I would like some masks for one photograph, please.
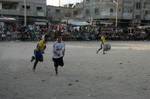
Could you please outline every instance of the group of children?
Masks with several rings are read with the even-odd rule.
[[[54,63],[55,71],[56,75],[58,75],[58,67],[61,66],[62,66],[63,68],[64,64],[63,58],[65,54],[65,44],[62,40],[62,36],[59,36],[56,41],[53,45],[53,58],[52,58]],[[32,56],[31,61],[32,63],[34,60],[33,71],[35,72],[37,64],[39,63],[37,62],[43,62],[43,55],[46,48],[46,44],[48,39],[48,36],[45,35],[38,43],[35,50],[34,51],[34,56]]]
[[[58,75],[58,68],[59,66],[63,67],[64,66],[64,62],[63,59],[65,55],[65,44],[62,39],[62,36],[58,36],[56,41],[53,45],[53,55],[52,59],[54,63],[54,66],[56,75]],[[37,64],[39,63],[37,62],[43,62],[43,55],[46,48],[46,44],[48,39],[48,36],[45,35],[38,43],[35,50],[34,51],[34,56],[32,56],[31,61],[32,63],[34,60],[33,71],[35,72]],[[104,48],[106,42],[105,35],[101,35],[100,39],[101,43],[100,47],[97,51],[96,53],[98,54],[100,50],[103,50],[103,53],[104,55],[106,50]]]

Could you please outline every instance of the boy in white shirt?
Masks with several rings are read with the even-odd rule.
[[[57,39],[57,40],[53,45],[53,59],[55,70],[57,76],[58,74],[58,68],[59,66],[63,67],[64,65],[63,56],[64,58],[65,52],[65,44],[62,40],[62,38],[60,35]]]

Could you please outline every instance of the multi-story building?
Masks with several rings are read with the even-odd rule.
[[[143,20],[150,20],[150,0],[142,0],[144,1],[143,6],[143,12],[142,10],[143,14]]]
[[[111,19],[115,18],[116,14],[115,15],[116,10],[116,6],[115,8],[116,4],[112,2],[114,1],[112,0],[84,0],[84,9],[83,14],[84,12],[84,17],[87,18],[87,19],[92,17],[94,19]],[[118,18],[121,18],[121,6],[119,9]]]
[[[150,21],[150,1],[148,0],[118,0],[118,9],[116,10],[117,5],[114,2],[114,0],[84,0],[83,12],[82,12],[85,19],[91,19],[91,18],[95,20],[115,20],[116,18],[116,11],[118,12],[117,17],[118,21],[119,19],[120,23],[122,23],[126,22],[131,24],[134,23],[145,23]]]
[[[25,7],[26,9],[27,21],[27,23],[32,23],[46,18],[46,0],[0,0],[0,16],[11,17],[15,18],[15,19],[19,21],[17,22],[23,23],[24,11]],[[26,7],[25,6],[26,4]]]
[[[132,23],[137,23],[148,24],[146,23],[150,22],[150,1],[148,0],[123,0],[123,5],[122,9],[123,7],[123,12],[122,19],[125,19],[132,20]]]

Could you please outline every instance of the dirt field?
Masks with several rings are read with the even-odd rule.
[[[112,50],[108,52],[104,56],[102,53],[96,54],[96,50],[99,46],[99,42],[66,42],[66,54],[64,60],[66,65],[62,68],[59,68],[59,75],[55,76],[52,59],[52,42],[49,42],[44,57],[44,62],[39,64],[38,64],[36,72],[32,72],[33,63],[30,62],[31,55],[33,54],[33,50],[37,43],[25,42],[27,43],[19,42],[1,42],[0,45],[0,99],[149,99],[150,95],[150,42],[110,42],[112,46]]]

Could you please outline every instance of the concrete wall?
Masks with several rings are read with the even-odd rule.
[[[60,19],[64,19],[73,18],[74,16],[74,14],[75,8],[59,7],[51,6],[47,6],[47,17],[49,18],[53,18],[54,20],[57,19],[55,20]],[[59,10],[61,12],[56,12]]]
[[[27,16],[42,17],[46,17],[46,0],[26,0],[27,7],[28,6],[31,8],[27,9]],[[19,16],[23,16],[24,14],[24,6],[23,8],[24,4],[24,0],[0,0],[0,3],[7,2],[17,2],[18,4],[17,9],[2,9],[0,12],[1,15],[7,15],[5,16],[9,15],[12,16],[10,15]],[[38,11],[37,8],[38,7],[42,7],[42,10]]]

